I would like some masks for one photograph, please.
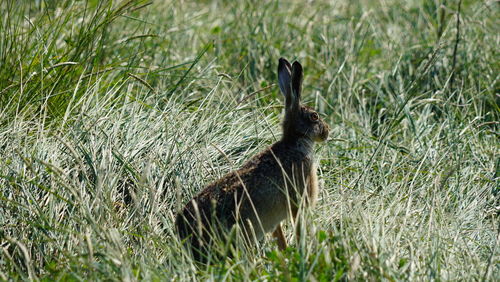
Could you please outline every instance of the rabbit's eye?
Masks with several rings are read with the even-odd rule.
[[[310,117],[311,121],[315,121],[319,120],[319,117],[317,113],[313,112],[314,113],[311,113]]]

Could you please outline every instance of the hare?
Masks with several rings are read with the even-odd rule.
[[[277,240],[278,248],[282,250],[287,246],[280,222],[292,215],[295,221],[300,204],[314,206],[318,193],[318,186],[313,146],[315,142],[325,141],[329,133],[329,127],[312,108],[300,104],[303,75],[303,70],[300,62],[294,62],[292,66],[286,59],[280,57],[278,68],[279,87],[285,98],[285,114],[282,126],[283,132],[282,139],[250,159],[239,169],[228,174],[207,186],[198,194],[177,214],[175,223],[179,237],[186,243],[191,245],[196,260],[200,260],[204,255],[203,250],[216,237],[220,236],[222,230],[228,231],[238,222],[248,242],[254,242],[262,239],[266,233],[273,231],[273,235]]]

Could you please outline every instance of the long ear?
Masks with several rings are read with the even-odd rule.
[[[292,66],[291,76],[292,88],[292,93],[293,99],[297,107],[299,105],[300,101],[302,88],[303,74],[303,70],[301,65],[299,62],[295,61]]]
[[[280,57],[279,61],[278,70],[278,80],[280,89],[282,93],[285,97],[285,103],[286,109],[290,109],[289,108],[293,101],[291,85],[291,71],[292,67],[290,63],[285,59]]]

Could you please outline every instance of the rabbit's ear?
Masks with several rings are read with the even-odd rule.
[[[289,108],[292,103],[292,99],[291,80],[291,69],[292,69],[291,65],[286,59],[282,58],[279,59],[278,72],[278,76],[279,86],[282,93],[285,97],[285,104],[287,109]]]
[[[300,101],[302,88],[303,74],[303,69],[300,63],[296,61],[292,64],[291,79],[292,94],[294,102],[298,105]]]

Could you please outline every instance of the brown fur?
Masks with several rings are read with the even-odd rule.
[[[176,226],[181,239],[190,244],[197,260],[201,259],[214,236],[221,236],[237,223],[241,224],[247,242],[261,240],[266,233],[274,231],[273,235],[277,238],[280,249],[286,248],[286,243],[279,223],[291,214],[296,216],[302,197],[306,195],[306,204],[313,205],[317,199],[318,189],[316,170],[313,147],[315,141],[327,140],[329,126],[317,117],[313,109],[299,104],[302,78],[302,68],[296,61],[292,68],[286,60],[280,58],[279,75],[280,87],[285,97],[286,105],[282,139],[248,161],[239,169],[228,174],[207,186],[188,203],[176,218]]]

